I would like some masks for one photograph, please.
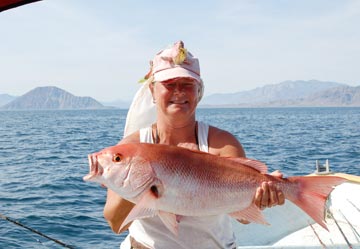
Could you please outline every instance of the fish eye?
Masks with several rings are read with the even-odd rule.
[[[122,156],[119,154],[115,154],[113,158],[113,161],[116,162],[120,162],[122,160]]]

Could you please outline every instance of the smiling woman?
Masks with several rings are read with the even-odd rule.
[[[180,41],[156,54],[150,65],[150,71],[145,77],[145,83],[136,95],[128,113],[125,131],[125,137],[118,143],[126,146],[127,143],[146,143],[162,145],[170,145],[204,152],[221,157],[245,157],[245,153],[239,141],[229,132],[196,120],[196,108],[203,94],[203,82],[200,76],[200,69],[199,60],[186,49],[183,42]],[[121,249],[136,248],[234,248],[236,243],[230,216],[223,214],[218,214],[206,217],[183,216],[178,226],[178,235],[171,234],[160,218],[156,216],[145,219],[136,219],[129,223],[129,219],[139,206],[117,194],[109,186],[104,211],[104,216],[114,232],[120,233],[129,228],[129,234],[126,239],[121,245]],[[262,209],[284,203],[284,194],[271,183],[265,181],[257,187],[256,193],[251,193],[250,202]],[[161,195],[162,191],[159,185],[151,185],[148,190],[155,197]],[[238,219],[243,223],[249,223],[243,219]],[[180,163],[192,167],[189,163]],[[177,153],[176,157],[184,158]],[[148,112],[148,110],[155,110],[155,112]],[[122,227],[123,223],[128,225]]]
[[[0,1],[0,12],[6,10],[13,8],[30,3],[39,1],[41,0],[4,0]]]

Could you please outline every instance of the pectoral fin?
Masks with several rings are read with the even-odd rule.
[[[178,229],[179,217],[176,215],[171,213],[165,212],[160,210],[159,212],[158,210],[158,215],[159,217],[167,228],[175,235],[177,236],[178,234]]]
[[[155,208],[155,204],[156,198],[152,192],[148,191],[134,207],[123,222],[119,230],[119,231],[129,223],[136,219],[140,219],[149,217],[153,217],[157,215],[159,213],[158,212]]]

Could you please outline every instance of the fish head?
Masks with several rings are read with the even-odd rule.
[[[122,144],[107,148],[95,153],[88,155],[90,171],[83,179],[86,181],[91,181],[100,183],[113,190],[125,199],[132,201],[138,198],[145,190],[149,189],[150,185],[155,181],[155,175],[148,160],[141,155],[140,149],[136,147],[136,144]]]

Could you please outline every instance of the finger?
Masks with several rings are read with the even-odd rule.
[[[284,194],[281,190],[277,190],[278,205],[283,205],[285,202],[285,198]]]
[[[261,201],[263,193],[263,189],[260,187],[258,187],[255,194],[254,200],[254,204],[259,208],[261,208]]]
[[[269,182],[268,184],[269,186],[269,205],[267,206],[271,207],[277,205],[278,205],[278,195],[277,197],[278,192],[273,182]]]
[[[269,202],[269,186],[267,182],[263,182],[262,184],[263,194],[261,200],[261,204],[260,209],[262,209],[262,210],[266,208],[267,206],[268,208]]]

